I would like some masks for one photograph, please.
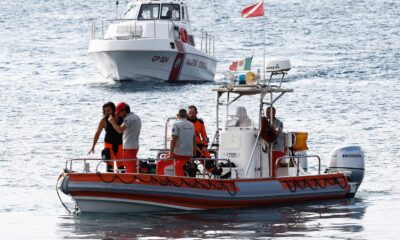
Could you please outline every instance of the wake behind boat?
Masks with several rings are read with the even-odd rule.
[[[94,21],[92,25],[92,36],[88,52],[95,62],[102,75],[107,78],[117,81],[130,80],[139,81],[158,80],[172,82],[205,82],[214,80],[217,62],[214,56],[214,38],[206,33],[202,33],[200,40],[200,49],[195,47],[195,38],[191,31],[188,8],[184,1],[168,0],[151,1],[147,0],[131,0],[128,4],[121,19],[106,21]]]
[[[344,146],[333,149],[329,166],[324,172],[321,168],[322,164],[320,156],[307,153],[307,132],[278,132],[282,138],[282,149],[277,149],[275,145],[278,141],[271,134],[271,129],[265,120],[275,121],[273,115],[264,118],[265,108],[272,113],[272,107],[283,95],[293,92],[293,89],[281,88],[282,80],[279,85],[260,83],[253,85],[235,85],[227,84],[216,89],[216,123],[217,129],[213,143],[209,149],[212,154],[210,158],[193,158],[184,169],[187,176],[176,176],[177,166],[175,160],[168,158],[168,129],[170,118],[165,125],[164,149],[155,149],[157,155],[152,159],[141,159],[140,161],[125,159],[116,161],[137,161],[136,173],[123,173],[117,169],[112,172],[103,172],[104,165],[113,160],[89,159],[74,159],[66,161],[66,168],[59,178],[58,187],[64,193],[72,197],[80,211],[85,212],[132,213],[152,211],[179,210],[197,210],[230,208],[263,207],[271,204],[354,197],[364,177],[364,154],[360,146]],[[258,119],[252,120],[245,116],[243,109],[234,117],[228,112],[232,104],[248,96],[255,96],[259,104]],[[286,60],[279,60],[268,64],[271,76],[285,76],[290,68],[290,63]],[[225,109],[225,122],[219,118],[220,112]],[[207,163],[213,163],[212,171],[206,168]],[[90,169],[94,164],[95,170]]]

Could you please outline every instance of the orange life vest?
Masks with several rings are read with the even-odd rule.
[[[207,147],[208,145],[208,139],[204,123],[205,122],[201,119],[197,118],[194,120],[192,120],[188,118],[188,120],[192,122],[194,126],[195,130],[195,141],[197,145],[200,144],[202,144]]]

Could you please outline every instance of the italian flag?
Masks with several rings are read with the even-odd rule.
[[[233,62],[232,63],[229,67],[229,70],[234,71],[244,71],[249,70],[251,69],[251,65],[253,57],[252,55],[251,57],[241,60]]]

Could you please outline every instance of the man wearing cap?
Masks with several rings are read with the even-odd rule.
[[[132,161],[132,159],[137,159],[137,155],[139,148],[139,138],[141,127],[141,121],[138,115],[130,111],[129,105],[124,102],[120,102],[117,106],[116,110],[116,114],[120,116],[124,120],[120,127],[115,121],[114,118],[109,118],[108,120],[112,125],[115,130],[123,135],[123,159],[127,160],[125,163],[126,173],[137,173],[137,165],[136,160]]]
[[[170,145],[170,156],[175,159],[175,166],[176,176],[185,176],[183,166],[196,154],[195,141],[195,132],[193,124],[187,120],[187,113],[186,109],[180,109],[177,115],[178,121],[173,124],[172,133],[172,137]]]

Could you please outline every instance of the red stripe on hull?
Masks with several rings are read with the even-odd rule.
[[[111,184],[116,183],[121,183],[137,185],[138,184],[142,185],[155,186],[170,186],[184,188],[192,188],[212,190],[219,191],[225,191],[238,192],[240,189],[236,185],[234,180],[204,179],[185,177],[160,176],[156,175],[142,174],[125,174],[103,173],[99,174],[93,173],[82,173],[78,174],[72,173],[71,173],[65,175],[69,176],[69,181],[74,182],[102,182]]]
[[[170,73],[168,81],[173,82],[177,81],[179,79],[179,75],[181,71],[183,64],[185,55],[184,53],[184,49],[183,44],[181,41],[177,40],[175,40],[175,44],[177,48],[178,52],[173,63]]]
[[[239,192],[240,190],[236,183],[245,182],[262,182],[277,181],[285,189],[293,188],[297,183],[297,187],[301,189],[306,185],[306,188],[311,188],[329,186],[339,185],[344,187],[347,192],[350,188],[347,179],[342,173],[335,174],[331,174],[308,176],[274,178],[244,179],[204,179],[184,177],[164,176],[144,174],[124,174],[104,173],[100,174],[90,173],[68,173],[69,181],[74,182],[74,181],[81,182],[95,182],[118,183],[164,186],[172,186],[186,188],[192,188],[205,189],[201,186],[207,186],[207,189],[221,191],[227,191],[225,190]]]

